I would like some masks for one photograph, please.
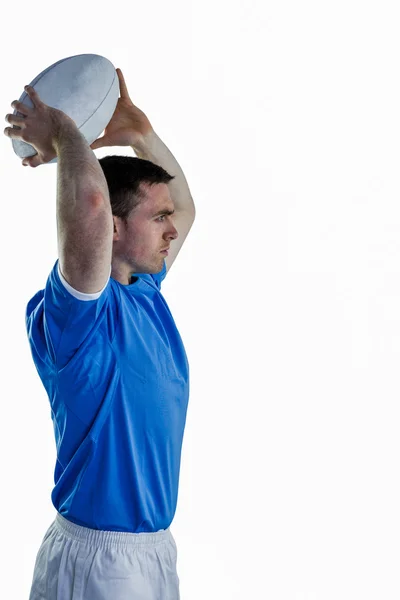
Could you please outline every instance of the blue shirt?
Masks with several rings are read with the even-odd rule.
[[[95,529],[134,532],[153,532],[170,527],[176,509],[182,444],[189,396],[189,366],[182,341],[166,302],[159,289],[166,274],[166,264],[158,275],[136,274],[137,280],[129,285],[122,285],[111,277],[103,290],[97,294],[82,294],[72,289],[62,276],[57,260],[49,276],[45,289],[38,292],[27,304],[26,323],[33,360],[49,398],[57,451],[52,501],[57,511],[67,519],[79,525]]]

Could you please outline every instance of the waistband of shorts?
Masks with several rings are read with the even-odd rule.
[[[169,528],[165,530],[160,530],[156,532],[142,532],[138,533],[98,530],[92,529],[78,525],[67,520],[59,513],[57,513],[54,523],[57,529],[69,538],[101,547],[110,546],[138,546],[145,545],[147,546],[156,545],[170,540],[171,536]]]

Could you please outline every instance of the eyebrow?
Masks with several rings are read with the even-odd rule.
[[[165,210],[161,210],[154,214],[153,213],[153,217],[159,216],[164,214],[166,215],[170,215],[174,214],[175,210],[170,211],[163,209]]]

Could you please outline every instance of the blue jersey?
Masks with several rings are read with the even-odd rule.
[[[103,290],[97,294],[83,294],[72,289],[62,276],[57,260],[44,288],[27,303],[26,324],[33,360],[49,398],[57,451],[52,501],[57,511],[67,519],[79,525],[95,529],[134,532],[153,532],[170,527],[176,509],[182,445],[189,394],[189,366],[182,341],[166,302],[159,289],[166,274],[165,260],[162,272],[153,275],[137,274],[137,280],[129,285],[122,285],[111,277]]]

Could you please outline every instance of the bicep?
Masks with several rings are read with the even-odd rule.
[[[60,271],[70,286],[79,292],[89,294],[98,292],[103,289],[110,275],[110,267],[112,259],[113,225],[111,210],[105,206],[98,207],[94,205],[87,205],[85,210],[76,213],[73,218],[58,222],[58,240]]]

